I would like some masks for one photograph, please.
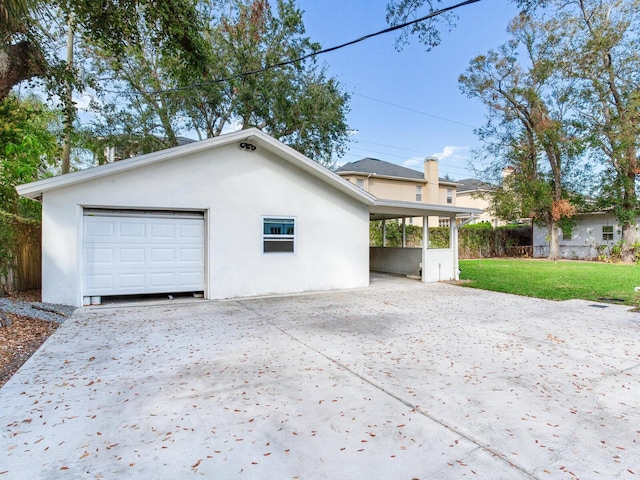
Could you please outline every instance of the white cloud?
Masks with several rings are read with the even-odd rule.
[[[404,161],[401,165],[408,168],[421,169],[423,168],[424,161],[424,157],[413,157]]]
[[[441,161],[446,159],[455,160],[463,160],[465,161],[469,159],[469,147],[463,146],[445,146],[441,152],[435,153],[431,155]]]

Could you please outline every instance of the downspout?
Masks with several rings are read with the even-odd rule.
[[[469,218],[458,225],[454,225],[454,243],[453,248],[454,246],[454,277],[456,281],[459,280],[459,264],[458,241],[458,230],[473,221],[475,217],[473,213],[471,213]]]

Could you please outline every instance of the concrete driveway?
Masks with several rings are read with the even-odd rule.
[[[116,478],[315,479],[550,479],[639,478],[640,470],[640,315],[623,307],[572,301],[559,303],[438,284],[426,284],[392,277],[376,278],[370,288],[362,290],[224,302],[196,301],[82,309],[56,332],[0,392],[0,479]]]

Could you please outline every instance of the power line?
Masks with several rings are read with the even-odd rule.
[[[461,122],[453,120],[447,118],[434,115],[397,104],[367,96],[361,94],[353,93],[353,95],[395,107],[401,109],[433,118],[467,127],[472,128],[476,128],[475,126]]]
[[[319,55],[331,52],[356,44],[383,34],[389,33],[432,18],[464,6],[478,2],[481,0],[466,0],[455,5],[437,10],[417,19],[387,28],[374,33],[365,35],[354,40],[332,47],[313,52],[298,58],[265,66],[259,69],[230,76],[206,82],[197,83],[181,87],[140,92],[132,91],[128,93],[134,94],[144,94],[148,95],[175,92],[198,88],[225,82],[265,72],[269,70],[294,64]]]
[[[425,156],[424,150],[420,150],[412,149],[385,144],[363,140],[355,140],[350,140],[350,143],[355,144],[360,143],[364,143],[386,147],[391,148],[397,150],[402,150],[417,153],[421,155]],[[450,155],[446,155],[445,160],[448,159],[469,160],[469,156],[465,156],[449,154]],[[430,154],[433,156],[438,157],[438,154]],[[385,153],[383,152],[375,152],[378,153]],[[367,150],[362,148],[361,148],[361,150]],[[357,148],[356,146],[351,148]]]
[[[387,157],[393,157],[402,159],[406,160],[408,157],[404,156],[363,148],[355,147],[351,147],[351,151],[355,150],[359,150],[365,152],[385,155]],[[443,169],[450,170],[456,170],[462,172],[469,173],[469,169],[464,167],[452,165],[447,165],[441,164]],[[361,155],[352,152],[345,155],[350,155],[356,158],[361,157]]]

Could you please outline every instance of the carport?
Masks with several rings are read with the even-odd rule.
[[[373,205],[369,206],[370,214],[370,221],[383,220],[383,245],[379,247],[370,247],[370,270],[374,272],[419,276],[422,282],[458,280],[458,229],[471,222],[475,216],[481,214],[483,210],[444,205],[428,204],[380,199],[376,199]],[[448,248],[430,248],[429,235],[429,217],[449,217],[450,239]],[[422,247],[406,247],[406,225],[405,218],[422,217]],[[384,225],[387,220],[401,220],[403,229],[403,239],[401,247],[386,247],[385,242]],[[467,219],[459,224],[455,224],[457,215],[464,215]]]

